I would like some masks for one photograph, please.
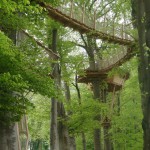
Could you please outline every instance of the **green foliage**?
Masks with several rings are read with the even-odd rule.
[[[84,87],[81,87],[81,91],[82,97],[80,106],[78,97],[74,95],[69,106],[64,101],[63,90],[55,92],[55,88],[53,86],[53,81],[48,74],[52,71],[50,65],[52,61],[48,56],[43,49],[39,48],[33,40],[28,39],[17,48],[12,44],[11,40],[6,37],[1,31],[0,33],[0,121],[7,122],[19,120],[20,117],[31,104],[25,94],[29,92],[38,93],[45,95],[49,98],[53,96],[57,97],[61,102],[65,103],[68,111],[71,111],[72,115],[68,117],[67,122],[60,118],[59,119],[68,125],[70,133],[76,135],[77,139],[77,149],[81,150],[81,140],[80,136],[83,131],[85,133],[87,140],[87,150],[92,150],[94,146],[93,145],[92,136],[94,128],[101,128],[101,123],[95,119],[95,116],[101,115],[102,117],[108,116],[109,112],[108,104],[101,103],[93,100],[91,92]],[[28,29],[31,34],[35,35],[37,39],[42,41],[51,47],[51,38],[47,39],[47,35],[51,29],[56,28],[59,30],[59,40],[57,44],[58,53],[62,57],[59,61],[61,67],[62,79],[68,82],[72,82],[72,75],[76,73],[83,74],[84,62],[82,62],[88,59],[78,51],[74,44],[67,39],[68,30],[66,30],[54,21],[48,19],[47,15],[39,5],[37,5],[36,1],[24,0],[0,0],[0,29],[10,36],[11,32],[21,28]],[[137,72],[133,69],[130,69],[130,65],[127,65],[120,68],[114,69],[107,75],[110,77],[116,74],[123,76],[127,73],[132,70],[130,80],[127,82],[121,95],[121,107],[120,116],[116,113],[112,118],[112,126],[111,132],[115,150],[116,149],[134,149],[138,150],[142,149],[142,131],[140,122],[141,122],[142,115],[140,105],[140,92],[138,88]],[[41,141],[48,143],[49,139],[49,133],[50,103],[48,98],[37,95],[31,100],[35,107],[28,111],[29,117],[29,127],[31,138],[34,142]],[[111,26],[113,21],[117,22],[124,17],[126,17],[129,23],[130,14],[128,11],[130,8],[130,4],[129,0],[123,2],[121,1],[108,1],[101,1],[101,7],[94,6],[95,1],[77,1],[74,2],[79,6],[85,2],[87,10],[92,14],[94,9],[97,7],[98,14],[100,14],[97,18],[105,13],[106,13],[105,19],[108,20]],[[97,57],[110,58],[120,47],[114,44],[104,43],[103,47],[100,48],[101,51],[97,52]],[[40,1],[45,2],[55,6],[59,5],[60,0],[42,0]],[[71,94],[75,95],[74,88],[72,88]],[[112,16],[114,20],[109,21]],[[115,111],[117,112],[118,108],[116,106]],[[106,87],[105,84],[101,88]],[[74,34],[72,31],[70,35]],[[74,38],[77,38],[75,34]],[[137,64],[134,67],[136,68]]]
[[[23,64],[21,60],[22,58],[21,54],[20,53],[13,45],[9,39],[1,32],[0,33],[0,69],[0,115],[1,121],[4,122],[15,121],[20,119],[20,115],[23,114],[28,104],[29,104],[27,100],[23,95],[23,94],[28,87],[28,85],[26,81],[24,81],[20,71]]]
[[[41,140],[46,142],[49,143],[49,136],[50,128],[49,130],[50,124],[50,99],[46,97],[39,95],[34,95],[31,100],[34,105],[34,109],[30,109],[28,112],[28,123],[29,127],[30,135],[32,139],[32,141]]]
[[[53,80],[50,78],[49,74],[51,70],[50,62],[46,52],[42,49],[37,46],[35,42],[36,41],[30,40],[32,39],[27,39],[25,42],[20,45],[20,49],[23,53],[24,51],[24,61],[25,61],[24,73],[23,75],[25,80],[27,80],[29,84],[29,90],[33,92],[43,94],[41,95],[46,95],[50,97],[55,94],[54,93]]]
[[[86,150],[94,150],[93,136],[93,132],[89,131],[89,132],[85,134],[86,142]],[[76,149],[78,150],[82,150],[83,148],[82,138],[81,134],[78,134],[76,137],[76,144],[77,142]]]
[[[141,103],[140,98],[141,100],[141,93],[140,93],[138,80],[136,67],[137,63],[136,60],[132,60],[131,73],[130,78],[126,83],[123,90],[122,89],[121,95],[120,102],[121,100],[120,109],[120,115],[117,115],[112,118],[112,128],[111,130],[112,138],[114,142],[114,147],[117,149],[122,149],[141,150],[142,148],[143,141],[142,140],[142,129],[141,124],[142,120]],[[116,112],[118,108],[116,105]]]
[[[73,102],[69,108],[71,110],[72,114],[69,119],[67,125],[68,123],[70,133],[74,133],[75,134],[84,132],[85,133],[89,131],[93,131],[95,128],[99,128],[101,127],[101,123],[95,119],[95,116],[100,115],[106,116],[108,112],[108,109],[107,104],[103,103],[100,103],[100,102],[93,99],[91,94],[84,86],[84,90],[82,94],[83,98],[81,99],[82,103],[83,104],[79,105],[78,100],[78,98],[72,99]]]
[[[9,73],[4,73],[0,75],[0,115],[1,121],[6,121],[6,122],[11,120],[12,121],[18,121],[20,119],[20,115],[23,114],[26,108],[29,103],[25,97],[23,95],[23,91],[27,88],[27,84],[23,81],[21,76],[19,75],[12,75]],[[12,112],[10,113],[12,114],[8,115],[9,114],[8,113]],[[5,116],[9,115],[7,117]],[[6,119],[8,120],[5,120]]]
[[[127,76],[128,74],[129,76],[129,69],[124,67],[120,68],[122,67],[117,67],[119,68],[114,68],[108,73],[108,77],[114,77],[112,76],[117,75],[123,78]]]
[[[37,93],[41,93],[42,95],[46,95],[50,97],[55,94],[54,93],[53,87],[53,83],[52,81],[48,75],[49,72],[48,72],[47,68],[43,68],[43,66],[39,66],[34,64],[35,58],[32,51],[27,51],[24,53],[17,49],[7,37],[1,32],[0,33],[0,68],[1,66],[0,73],[0,113],[1,121],[2,121],[6,122],[19,120],[21,115],[24,113],[30,103],[25,96],[22,95],[28,91],[33,91]],[[32,52],[32,56],[31,54],[29,58],[29,52]],[[43,73],[38,72],[40,68]],[[37,50],[36,52],[37,56],[40,53],[37,54]],[[28,61],[26,58],[28,55]],[[3,117],[7,115],[9,116],[7,117]],[[41,64],[41,60],[39,60],[40,62]]]
[[[39,11],[40,13],[42,9],[37,5],[31,5],[29,0],[4,0],[0,1],[0,27],[8,33],[8,30],[24,28],[28,25],[28,14],[30,13],[39,14]]]
[[[52,5],[53,6],[58,6],[61,2],[61,0],[40,0],[43,1]]]

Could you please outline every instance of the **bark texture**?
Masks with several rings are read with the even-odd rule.
[[[97,71],[98,69],[97,65],[96,64],[95,53],[97,53],[97,50],[96,39],[93,38],[87,35],[86,39],[85,39],[82,34],[81,37],[84,43],[84,44],[83,48],[84,47],[88,55],[89,61],[89,66],[88,70],[91,71]],[[101,132],[100,128],[96,128],[98,129],[95,129],[93,135],[94,133],[94,150],[100,150],[102,149],[101,144]],[[92,83],[93,93],[93,97],[95,100],[99,100],[100,98],[100,84],[99,79],[96,79],[91,82]],[[94,118],[99,121],[100,121],[100,115],[99,114]]]
[[[143,137],[144,142],[143,149],[144,150],[149,150],[150,148],[150,77],[149,79],[150,71],[150,51],[146,49],[149,48],[150,48],[150,1],[148,0],[136,0],[136,4],[135,2],[133,6],[132,4],[132,9],[137,8],[137,13],[136,11],[135,15],[137,19],[137,24],[139,43],[139,59],[140,61],[138,70],[139,74],[139,78],[141,93],[141,99],[143,115],[142,125],[144,134]]]
[[[57,118],[58,117],[57,110],[58,112],[57,99],[53,97],[51,100],[51,119],[50,134],[50,146],[52,150],[59,150],[59,143],[58,128],[57,129],[58,125]],[[52,66],[53,70],[52,74],[54,78],[54,83],[56,87],[56,89],[59,84],[59,73],[58,69],[59,65],[57,63],[53,63]],[[52,34],[52,48],[53,52],[56,52],[57,36],[57,30],[55,29],[53,29]]]
[[[110,127],[111,129],[110,120],[108,120],[107,116],[106,118],[106,123],[108,124],[104,124],[103,128],[104,136],[104,150],[112,150],[113,149],[113,145],[111,139],[111,134],[109,133]],[[101,93],[100,91],[102,102],[105,103],[107,102],[106,97],[107,97],[107,93],[106,89],[101,89]],[[110,122],[107,122],[108,121]]]
[[[142,10],[140,11],[144,10],[145,19],[144,24],[145,22],[145,27],[144,29],[142,22],[139,26],[139,38],[141,53],[141,65],[139,68],[139,76],[140,80],[142,83],[142,89],[141,87],[142,95],[142,103],[143,115],[143,119],[142,123],[144,134],[144,145],[143,149],[145,150],[149,150],[150,148],[150,76],[150,51],[148,51],[146,50],[144,45],[146,41],[146,45],[149,49],[150,47],[150,1],[148,0],[143,0],[145,1],[140,1],[141,5],[142,8],[139,8],[139,11]],[[140,15],[141,18],[143,12],[141,12]],[[140,19],[139,22],[140,24]],[[144,52],[144,57],[143,55]]]
[[[109,128],[111,127],[104,127],[104,150],[112,150],[113,149],[112,147],[111,138],[110,140]]]
[[[66,114],[63,102],[61,102],[57,99],[59,98],[52,98],[51,113],[51,130],[50,141],[50,145],[52,150],[71,150],[70,145],[71,145],[70,142],[68,128],[65,124],[64,121],[66,121]],[[53,63],[52,66],[53,70],[52,75],[54,78],[54,83],[57,91],[59,91],[61,87],[61,69],[60,64],[56,63]],[[54,53],[57,53],[56,47],[57,45],[57,30],[55,29],[53,29],[52,38],[52,49]],[[67,97],[68,95],[67,100],[69,96],[69,94],[68,93]],[[74,150],[76,149],[71,149]],[[58,94],[59,96],[59,93]]]
[[[94,132],[94,150],[101,150],[102,149],[101,142],[101,132],[100,127],[99,129],[95,129]],[[95,100],[99,100],[100,98],[100,81],[98,80],[94,80],[92,83],[93,91],[93,95]],[[99,121],[101,120],[100,115],[99,113],[96,117],[95,115],[95,119]]]
[[[59,149],[62,150],[68,150],[70,149],[69,145],[70,147],[69,142],[70,142],[69,139],[69,135],[67,126],[66,126],[62,120],[66,121],[66,116],[64,107],[63,103],[59,102],[58,103],[58,109],[59,107],[58,112],[58,118],[60,118],[60,121],[58,121],[58,125],[59,139]]]
[[[50,146],[52,150],[59,150],[59,144],[58,137],[57,122],[57,102],[54,97],[53,99],[52,97],[51,102],[51,120],[50,135]]]
[[[14,122],[13,124],[8,126],[9,125],[0,124],[0,150],[19,150],[19,149],[18,145],[19,147],[17,136],[17,130],[16,125]]]
[[[81,134],[82,138],[82,142],[83,150],[86,150],[86,137],[83,131]]]
[[[82,104],[81,101],[81,95],[80,91],[77,80],[77,74],[76,72],[75,80],[75,84],[74,85],[76,89],[78,97],[78,104],[81,105]],[[84,132],[82,131],[81,135],[82,141],[82,149],[85,150],[86,150],[86,137]],[[82,110],[80,113],[82,114]]]
[[[68,135],[68,145],[69,149],[67,150],[76,150],[76,148],[75,137],[73,135],[69,135],[69,131],[67,127]],[[68,82],[64,82],[65,94],[66,100],[69,106],[71,102],[70,100],[71,100],[70,88],[68,84],[66,83]],[[68,111],[67,114],[70,115],[73,113],[70,111]]]
[[[11,116],[11,112],[7,112],[3,117],[4,118],[0,118],[0,150],[20,150],[19,143],[19,138],[17,133],[18,128],[16,124],[17,123],[12,122],[9,124],[5,123],[9,120],[10,117],[8,116]],[[12,29],[6,30],[3,27],[3,32],[12,40],[15,45],[17,45],[17,42],[20,40],[22,40],[22,37],[18,38],[17,35],[17,34],[16,30]],[[6,122],[4,121],[7,120]]]

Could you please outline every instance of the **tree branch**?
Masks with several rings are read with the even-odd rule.
[[[43,43],[38,41],[32,36],[27,32],[23,30],[22,30],[25,35],[26,35],[35,41],[37,44],[38,45],[46,50],[47,53],[48,51],[48,53],[54,60],[58,60],[60,57],[50,49],[43,44]]]
[[[85,45],[85,47],[87,47],[87,43],[84,38],[83,35],[84,34],[80,34],[81,37]]]

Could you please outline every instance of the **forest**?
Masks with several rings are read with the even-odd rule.
[[[150,150],[150,0],[56,0],[0,0],[0,150]]]

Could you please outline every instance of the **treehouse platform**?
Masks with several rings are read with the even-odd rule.
[[[106,79],[107,75],[106,73],[103,73],[99,71],[93,71],[87,70],[86,69],[85,74],[84,76],[78,76],[78,83],[90,83],[95,80],[102,80]]]
[[[106,81],[107,85],[108,85],[107,90],[108,92],[112,92],[121,90],[123,85],[124,85],[124,82],[129,78],[129,74],[128,73],[122,77],[118,76],[120,75],[115,75],[111,77],[108,77],[107,73],[103,73],[98,71],[92,71],[86,70],[85,76],[78,76],[78,83],[87,83],[85,84],[91,83],[96,80],[97,81]]]

